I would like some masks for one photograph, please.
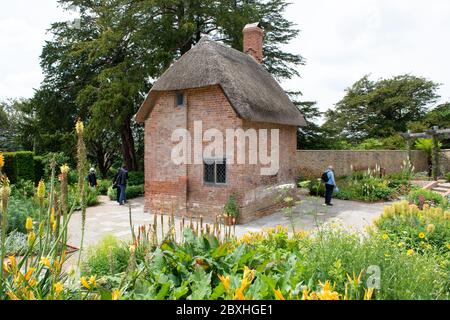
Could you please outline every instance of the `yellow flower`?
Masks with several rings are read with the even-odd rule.
[[[50,224],[53,224],[55,221],[55,210],[53,206],[51,209],[50,220]]]
[[[80,278],[80,281],[83,286],[88,289],[90,289],[90,286],[86,278],[86,276],[85,278],[84,276]]]
[[[397,245],[400,247],[406,246],[405,245],[405,243],[403,242],[401,242]]]
[[[84,125],[82,121],[80,120],[78,120],[75,126],[76,131],[78,135],[81,135],[83,133],[84,129]]]
[[[60,170],[62,174],[66,174],[68,173],[70,169],[68,165],[66,164],[64,164],[64,165],[60,167]]]
[[[31,231],[28,235],[28,245],[29,247],[33,246],[34,240],[36,240],[36,233],[35,235],[34,231]]]
[[[37,197],[42,200],[43,199],[45,198],[45,185],[43,180],[41,180],[38,185],[37,190]]]
[[[308,300],[310,299],[309,294],[309,289],[305,288],[304,290],[303,288],[302,295],[302,300]]]
[[[419,237],[420,239],[424,239],[426,237],[425,233],[421,232],[420,234],[419,232]]]
[[[10,273],[11,271],[10,267],[7,261],[4,261],[2,265],[3,265],[3,272]]]
[[[286,300],[280,290],[275,290],[274,288],[274,293],[277,300]]]
[[[384,240],[388,240],[389,239],[389,235],[385,233],[384,235],[383,233],[382,239]]]
[[[374,289],[375,288],[369,288],[365,290],[364,296],[364,300],[371,300],[373,295]]]
[[[95,287],[97,286],[96,277],[97,276],[91,276],[89,279],[89,285],[93,286],[91,287]]]
[[[43,221],[42,221],[39,226],[39,235],[41,238],[44,234],[45,228],[44,230],[45,226],[45,222]]]
[[[53,268],[58,271],[59,271],[61,267],[61,263],[59,261],[55,260],[53,263]]]
[[[64,285],[60,282],[58,282],[54,284],[54,286],[55,294],[58,295],[61,293],[64,288]]]
[[[121,296],[121,293],[119,289],[113,289],[112,292],[112,300],[119,300]]]
[[[29,232],[33,230],[33,221],[31,217],[29,217],[26,219],[26,223],[25,226],[27,231]]]
[[[224,287],[226,291],[228,291],[230,287],[230,276],[225,276],[227,277],[221,276],[219,274],[219,278]]]
[[[33,268],[29,268],[29,269],[26,273],[24,277],[27,281],[30,280],[31,276],[35,269]]]
[[[407,256],[412,256],[414,254],[414,250],[413,249],[409,249],[407,252]]]
[[[17,266],[17,262],[16,261],[15,256],[11,256],[13,255],[9,256],[9,263],[11,266],[12,270],[16,270]]]
[[[450,243],[447,243],[446,247],[447,245],[447,249],[449,249],[450,251]]]
[[[40,262],[40,263],[48,268],[50,268],[51,265],[50,260],[48,257],[41,257]]]
[[[322,290],[318,293],[317,294],[317,298],[318,296],[319,300],[339,300],[339,294],[332,289],[330,281],[326,281],[323,285],[320,281],[319,283],[322,288]]]
[[[29,286],[34,287],[36,286],[37,282],[37,280],[33,278],[28,281],[29,285]]]
[[[249,284],[250,283],[253,281],[253,280],[255,276],[255,270],[253,270],[245,266],[244,269],[243,279],[247,280]]]
[[[434,232],[435,228],[435,225],[433,224],[429,224],[427,227],[427,232],[430,233]]]
[[[243,290],[241,288],[237,288],[234,295],[233,300],[245,300],[245,295],[244,297]]]
[[[9,291],[6,293],[8,297],[12,300],[21,300],[11,291]]]
[[[285,199],[284,197],[284,202],[287,203],[289,203],[293,201],[293,198],[291,197],[286,197]]]
[[[0,168],[1,170],[4,166],[4,156],[1,152],[0,154]]]

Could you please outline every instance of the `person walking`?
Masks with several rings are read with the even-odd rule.
[[[97,186],[97,180],[94,167],[93,169],[92,167],[90,170],[87,178],[89,186],[92,188],[96,188]]]
[[[333,166],[330,165],[327,170],[323,173],[322,178],[322,180],[325,184],[326,191],[325,192],[325,202],[324,206],[334,206],[331,202],[333,193],[335,192],[339,192],[339,190],[337,186],[335,181],[335,177],[334,173]]]
[[[118,192],[120,192],[119,201],[119,205],[124,205],[126,201],[126,189],[128,177],[128,172],[126,167],[125,165],[120,168],[115,181],[118,187]]]

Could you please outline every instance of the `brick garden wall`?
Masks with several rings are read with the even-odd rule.
[[[399,172],[404,161],[407,157],[407,151],[384,150],[364,151],[360,151],[322,150],[318,151],[312,150],[301,150],[297,152],[297,167],[299,175],[311,175],[319,177],[328,166],[333,164],[337,176],[343,176],[351,174],[351,166],[359,170],[366,169],[369,167],[374,168],[377,164],[386,170],[386,173],[392,173]],[[426,154],[420,151],[412,151],[412,157],[411,161],[415,167],[415,172],[423,172],[427,171],[427,159]],[[449,158],[450,160],[450,151]]]
[[[441,171],[443,171],[443,173],[447,173],[450,172],[450,149],[446,149],[448,150],[442,150],[441,154],[440,163]]]

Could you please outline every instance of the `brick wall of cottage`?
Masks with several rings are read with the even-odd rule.
[[[145,125],[145,162],[146,190],[145,209],[156,213],[163,207],[166,212],[173,209],[178,214],[200,216],[211,219],[222,212],[223,205],[232,193],[236,193],[241,207],[241,222],[247,222],[271,212],[270,208],[274,206],[275,199],[279,194],[271,186],[292,182],[295,174],[296,152],[296,131],[295,127],[244,121],[238,117],[219,86],[205,88],[185,90],[186,107],[182,108],[175,107],[175,92],[169,92],[161,93]],[[227,166],[227,184],[223,186],[212,186],[203,184],[203,165],[190,164],[177,166],[171,160],[171,150],[175,144],[171,142],[172,131],[178,128],[188,128],[194,141],[194,121],[202,121],[203,131],[213,128],[220,130],[226,138],[225,130],[230,128],[257,129],[279,129],[280,135],[280,170],[276,176],[260,176],[260,165],[246,165],[232,164]],[[203,142],[204,147],[209,143]],[[246,151],[248,157],[248,143]]]

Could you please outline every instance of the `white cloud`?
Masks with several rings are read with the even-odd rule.
[[[345,89],[366,74],[372,74],[373,79],[408,73],[425,77],[444,84],[441,89],[442,101],[450,100],[450,75],[448,61],[450,54],[450,42],[447,40],[450,34],[450,2],[446,0],[423,1],[419,0],[318,0],[316,1],[294,1],[287,13],[288,18],[297,23],[302,32],[299,38],[287,47],[290,51],[301,53],[307,60],[307,65],[299,69],[303,78],[290,80],[284,84],[285,88],[302,90],[305,99],[317,101],[321,110],[327,110],[343,97]]]
[[[45,40],[49,39],[47,32],[53,22],[66,20],[69,16],[58,5],[56,0],[41,0],[37,1],[23,0],[15,0],[1,3],[0,21],[0,100],[4,100],[8,98],[31,97],[34,91],[34,88],[38,88],[43,78],[41,69],[39,63],[39,59]]]
[[[300,68],[302,78],[289,81],[283,84],[286,88],[300,90],[304,93],[304,99],[317,100],[322,111],[331,107],[342,98],[344,89],[366,74],[371,73],[374,78],[410,73],[428,78],[444,84],[440,90],[443,100],[450,100],[450,70],[448,61],[450,54],[450,0],[433,0],[429,1],[417,0],[324,0],[306,1],[292,0],[293,4],[286,13],[289,19],[296,22],[302,31],[301,36],[286,47],[291,51],[301,53],[307,60],[307,65]],[[39,58],[44,42],[49,36],[46,32],[52,22],[68,20],[69,14],[57,7],[57,0],[17,0],[5,2],[1,5],[0,18],[0,100],[16,97],[31,97],[34,89],[38,87],[43,78],[39,64]]]

